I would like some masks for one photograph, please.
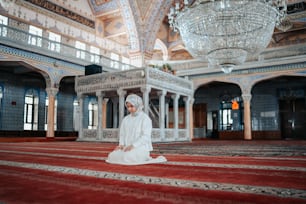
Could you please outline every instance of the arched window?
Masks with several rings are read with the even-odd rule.
[[[38,106],[39,100],[37,91],[33,90],[35,89],[31,89],[27,91],[26,92],[25,96],[24,111],[24,130],[37,130],[38,128]]]
[[[0,106],[1,108],[1,104],[3,96],[3,88],[0,84]]]
[[[232,130],[233,119],[232,118],[232,102],[230,101],[222,101],[220,105],[220,122],[221,130]]]
[[[88,112],[89,110],[88,114],[89,118],[87,119],[89,119],[88,124],[88,129],[97,129],[98,119],[98,109],[97,100],[95,99],[91,99],[88,105]]]
[[[243,128],[243,113],[242,115],[243,109],[242,101],[241,97],[236,97],[234,98],[226,100],[223,100],[220,105],[220,130],[242,130]]]
[[[3,92],[3,88],[0,84],[0,128],[2,127],[1,123],[2,125],[2,104]]]
[[[45,130],[47,130],[48,122],[48,111],[49,101],[48,96],[46,96],[45,107]],[[57,99],[55,99],[54,112],[54,130],[57,130]]]

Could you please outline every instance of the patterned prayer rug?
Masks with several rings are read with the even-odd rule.
[[[113,165],[105,162],[107,155],[116,144],[110,143],[66,142],[34,142],[0,143],[0,204],[43,203],[127,203],[180,203],[184,204],[193,203],[281,203],[306,203],[306,141],[211,141],[207,140],[188,143],[162,144],[154,144],[153,158],[161,154],[168,159],[167,163],[132,166]]]

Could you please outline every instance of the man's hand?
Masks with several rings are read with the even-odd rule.
[[[134,148],[133,145],[128,145],[130,146],[125,147],[123,151],[125,152],[130,151]]]

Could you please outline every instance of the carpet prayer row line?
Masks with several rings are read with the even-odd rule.
[[[306,203],[306,158],[303,154],[303,147],[297,150],[296,156],[289,156],[280,152],[278,156],[269,156],[270,154],[259,156],[229,156],[192,153],[188,154],[179,151],[182,144],[166,145],[153,145],[158,149],[163,151],[154,151],[152,155],[154,157],[161,154],[168,159],[167,163],[133,166],[113,165],[104,162],[107,155],[113,148],[115,144],[109,143],[60,142],[34,142],[30,143],[0,143],[0,204],[13,203],[134,203],[275,203]],[[282,146],[271,146],[272,152],[278,148],[282,152]],[[247,151],[247,147],[245,146],[238,151]],[[197,149],[207,148],[196,144]],[[171,151],[167,152],[167,146]],[[172,151],[176,147],[177,151]]]

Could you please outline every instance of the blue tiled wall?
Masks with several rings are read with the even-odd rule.
[[[0,72],[0,85],[3,90],[3,96],[1,100],[0,119],[0,130],[24,130],[24,97],[27,90],[32,89],[37,93],[39,97],[38,120],[38,130],[44,130],[45,116],[45,102],[46,96],[45,85],[41,82],[33,82],[27,77],[20,75],[16,75],[6,72]],[[65,93],[59,92],[57,95],[58,104],[57,121],[57,131],[73,131],[73,102],[75,95],[74,93]]]

